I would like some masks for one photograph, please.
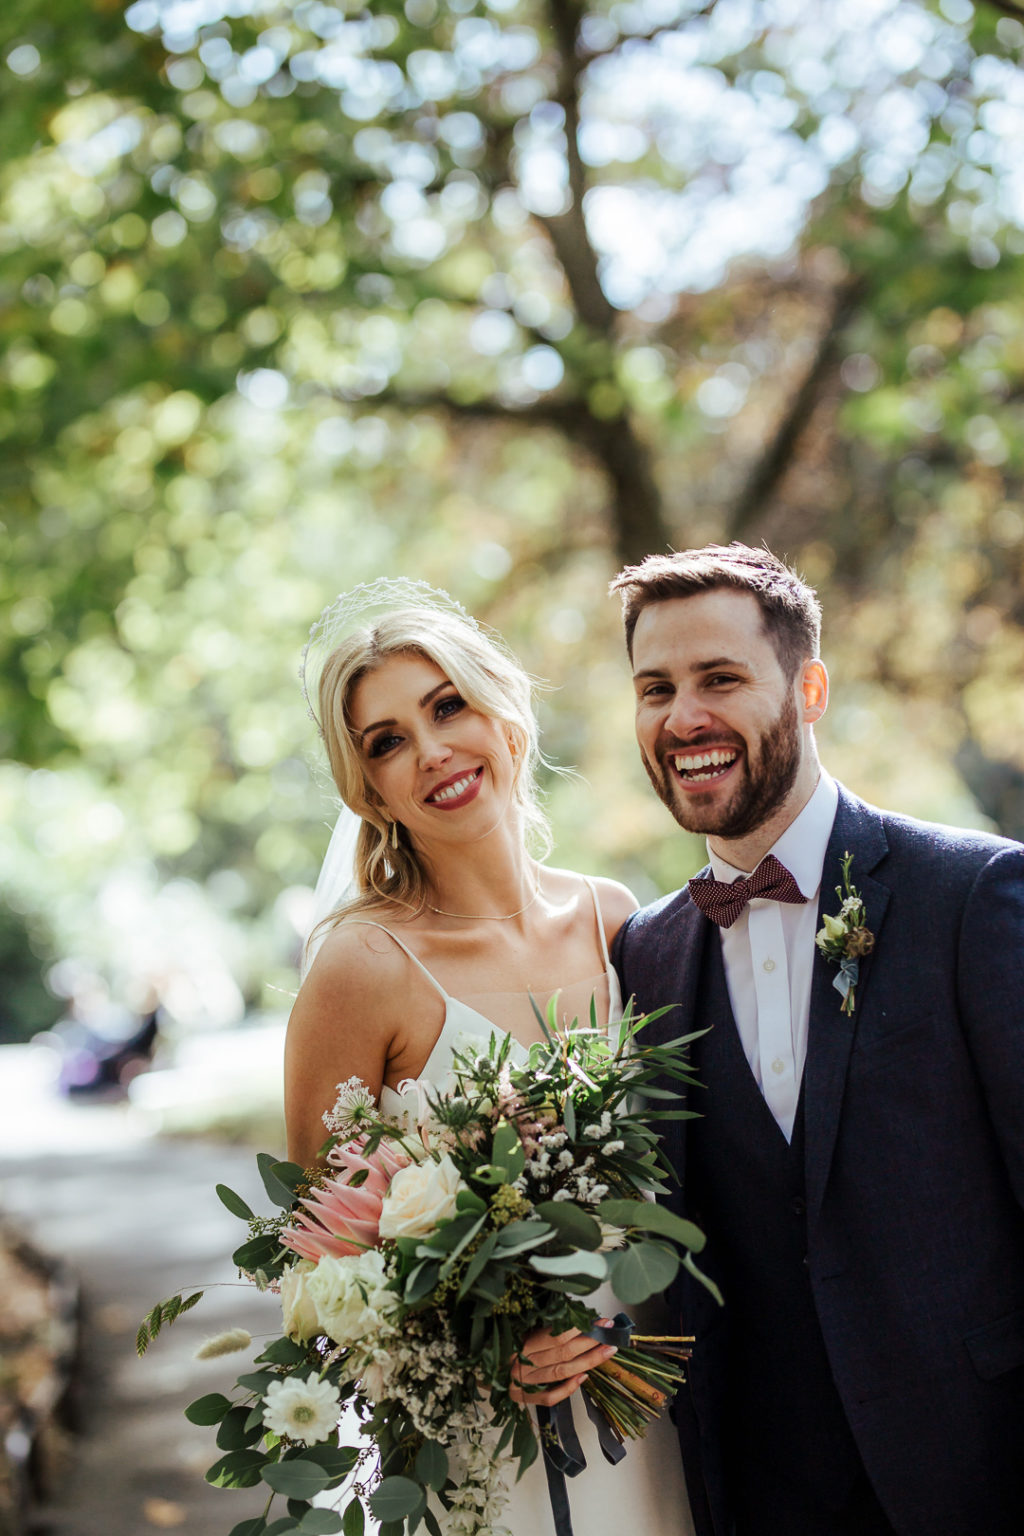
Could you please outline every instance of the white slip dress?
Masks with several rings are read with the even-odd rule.
[[[627,1455],[615,1466],[605,1461],[589,1418],[577,1394],[573,1398],[575,1427],[586,1458],[586,1469],[566,1482],[575,1536],[669,1536],[694,1536],[676,1430],[667,1413],[663,1413],[642,1439],[627,1441]],[[419,1078],[443,1088],[450,1083],[453,1050],[464,1049],[470,1036],[486,1044],[491,1036],[508,1034],[480,1012],[448,994],[412,951],[389,929],[384,929],[437,990],[445,1004],[444,1024]],[[554,1536],[555,1530],[543,1461],[539,1455],[518,1483],[512,1485],[511,1498],[498,1520],[516,1536]],[[587,880],[594,902],[605,972],[596,980],[607,986],[610,999],[608,1027],[620,1019],[622,1008],[618,979],[608,953],[596,890]],[[669,1316],[658,1297],[627,1309],[641,1333],[670,1333]],[[613,1316],[622,1308],[608,1285],[586,1298],[601,1316]],[[380,1107],[383,1112],[396,1112],[404,1106],[398,1094],[385,1085],[381,1090]],[[527,1050],[513,1038],[512,1055],[519,1064],[526,1064]],[[444,1529],[444,1512],[437,1511]]]

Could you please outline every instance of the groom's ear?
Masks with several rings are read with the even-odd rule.
[[[803,723],[812,724],[818,721],[824,714],[828,703],[829,683],[828,674],[823,662],[819,659],[813,659],[804,664],[799,676],[799,683],[803,701]]]

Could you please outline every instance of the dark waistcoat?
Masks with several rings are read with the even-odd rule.
[[[861,1497],[864,1484],[862,1465],[833,1381],[814,1304],[807,1266],[802,1093],[792,1141],[788,1144],[758,1088],[743,1051],[730,1006],[718,933],[713,931],[706,942],[695,1016],[713,1026],[694,1046],[694,1061],[705,1090],[695,1100],[703,1117],[688,1123],[686,1205],[708,1235],[707,1264],[720,1283],[727,1311],[729,1350],[725,1404],[725,1475],[742,1529],[756,1530],[778,1499],[825,1521]]]

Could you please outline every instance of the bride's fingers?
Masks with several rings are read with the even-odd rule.
[[[553,1372],[552,1367],[575,1366],[576,1372],[589,1369],[615,1351],[613,1347],[598,1344],[589,1336],[576,1329],[571,1329],[559,1335],[553,1335],[547,1330],[538,1330],[527,1337],[520,1352],[519,1361],[522,1367],[531,1371],[530,1380],[556,1379],[571,1373],[563,1369]]]
[[[570,1396],[586,1379],[586,1375],[574,1376],[559,1386],[546,1389],[534,1389],[527,1391],[522,1387],[514,1385],[509,1389],[512,1400],[521,1406],[552,1406]]]
[[[595,1369],[617,1352],[613,1346],[594,1345],[591,1340],[591,1347],[584,1353],[565,1361],[524,1362],[520,1361],[513,1366],[512,1375],[513,1383],[528,1389],[531,1395],[539,1387],[554,1387],[567,1380],[583,1380],[589,1372]]]

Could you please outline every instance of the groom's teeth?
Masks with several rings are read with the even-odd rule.
[[[474,772],[459,780],[442,790],[428,797],[434,803],[455,799],[465,791],[474,781],[477,773]]]
[[[700,773],[700,770],[711,768],[725,768],[735,761],[737,754],[735,750],[715,750],[708,753],[693,755],[675,755],[673,760],[677,773],[700,774],[700,778],[711,778],[713,774]]]

